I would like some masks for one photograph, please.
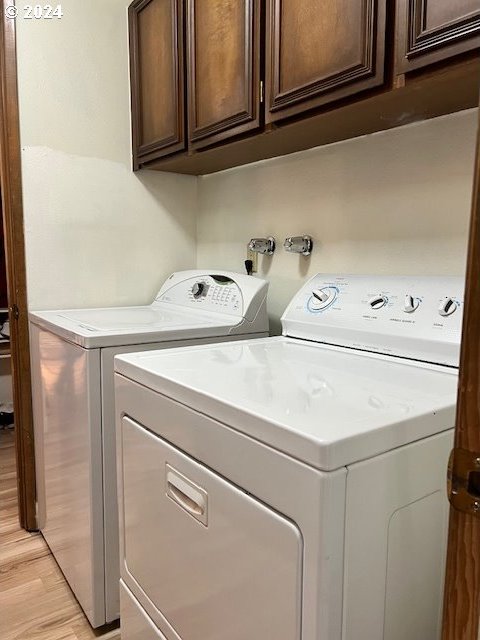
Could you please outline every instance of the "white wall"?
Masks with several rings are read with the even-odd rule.
[[[130,169],[130,139],[127,34],[127,0],[62,0],[64,16],[61,20],[31,20],[17,19],[19,92],[29,305],[31,309],[144,303],[149,301],[167,274],[174,270],[195,267],[195,220],[197,181],[194,177],[148,172],[133,174]]]
[[[242,269],[249,237],[274,235],[279,245],[273,258],[261,257],[258,271],[270,280],[270,309],[273,331],[279,332],[279,318],[290,298],[304,279],[318,272],[412,274],[464,274],[472,186],[477,118],[476,109],[385,132],[250,165],[203,177],[199,182],[199,209],[197,240],[198,265]],[[313,255],[308,259],[285,253],[281,245],[286,236],[312,234],[315,243]]]

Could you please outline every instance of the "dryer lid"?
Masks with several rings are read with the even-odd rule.
[[[387,451],[453,427],[457,385],[456,370],[416,364],[409,361],[339,349],[288,338],[268,338],[155,352],[116,356],[115,367],[117,372],[270,446],[320,469],[328,471]]]

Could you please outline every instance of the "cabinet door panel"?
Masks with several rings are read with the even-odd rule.
[[[451,24],[458,20],[460,16],[467,16],[479,12],[479,5],[478,0],[464,0],[433,2],[423,2],[425,11],[424,20],[426,30],[438,29]]]
[[[478,0],[397,0],[396,59],[396,73],[404,73],[476,48],[480,46],[480,6]]]
[[[181,0],[139,0],[131,5],[129,10],[130,30],[130,54],[132,97],[132,120],[134,155],[136,163],[170,154],[185,148],[185,135],[183,49],[184,45],[183,30],[183,9]]]
[[[259,99],[260,65],[259,42],[260,31],[259,18],[260,8],[258,0],[188,0],[188,64],[189,106],[189,134],[191,146],[198,148],[258,127],[259,123]]]
[[[363,89],[382,84],[384,77],[385,22],[385,0],[304,0],[300,3],[293,0],[268,0],[267,33],[267,120],[272,121],[300,113],[306,110],[355,93]]]

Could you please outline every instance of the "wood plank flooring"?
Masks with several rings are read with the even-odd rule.
[[[27,533],[19,527],[17,512],[17,495],[13,431],[0,430],[0,640],[86,640],[102,638],[100,640],[120,640],[119,629],[93,631],[80,608],[40,533]]]

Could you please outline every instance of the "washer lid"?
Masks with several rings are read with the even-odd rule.
[[[172,305],[149,306],[37,312],[29,314],[31,322],[85,348],[91,348],[168,341],[179,339],[229,335],[229,331],[240,322],[236,317],[197,310],[191,312],[176,308]]]
[[[232,333],[268,333],[268,319],[266,309],[266,300],[268,284],[265,280],[231,272],[191,270],[174,273],[165,281],[152,304],[148,306],[45,311],[30,313],[31,322],[85,348],[108,347],[226,336]]]
[[[323,470],[332,470],[395,448],[453,427],[457,382],[456,371],[370,354],[363,354],[288,338],[268,338],[217,345],[209,345],[164,351],[123,355],[116,358],[116,371],[123,375],[255,438],[283,452]]]

